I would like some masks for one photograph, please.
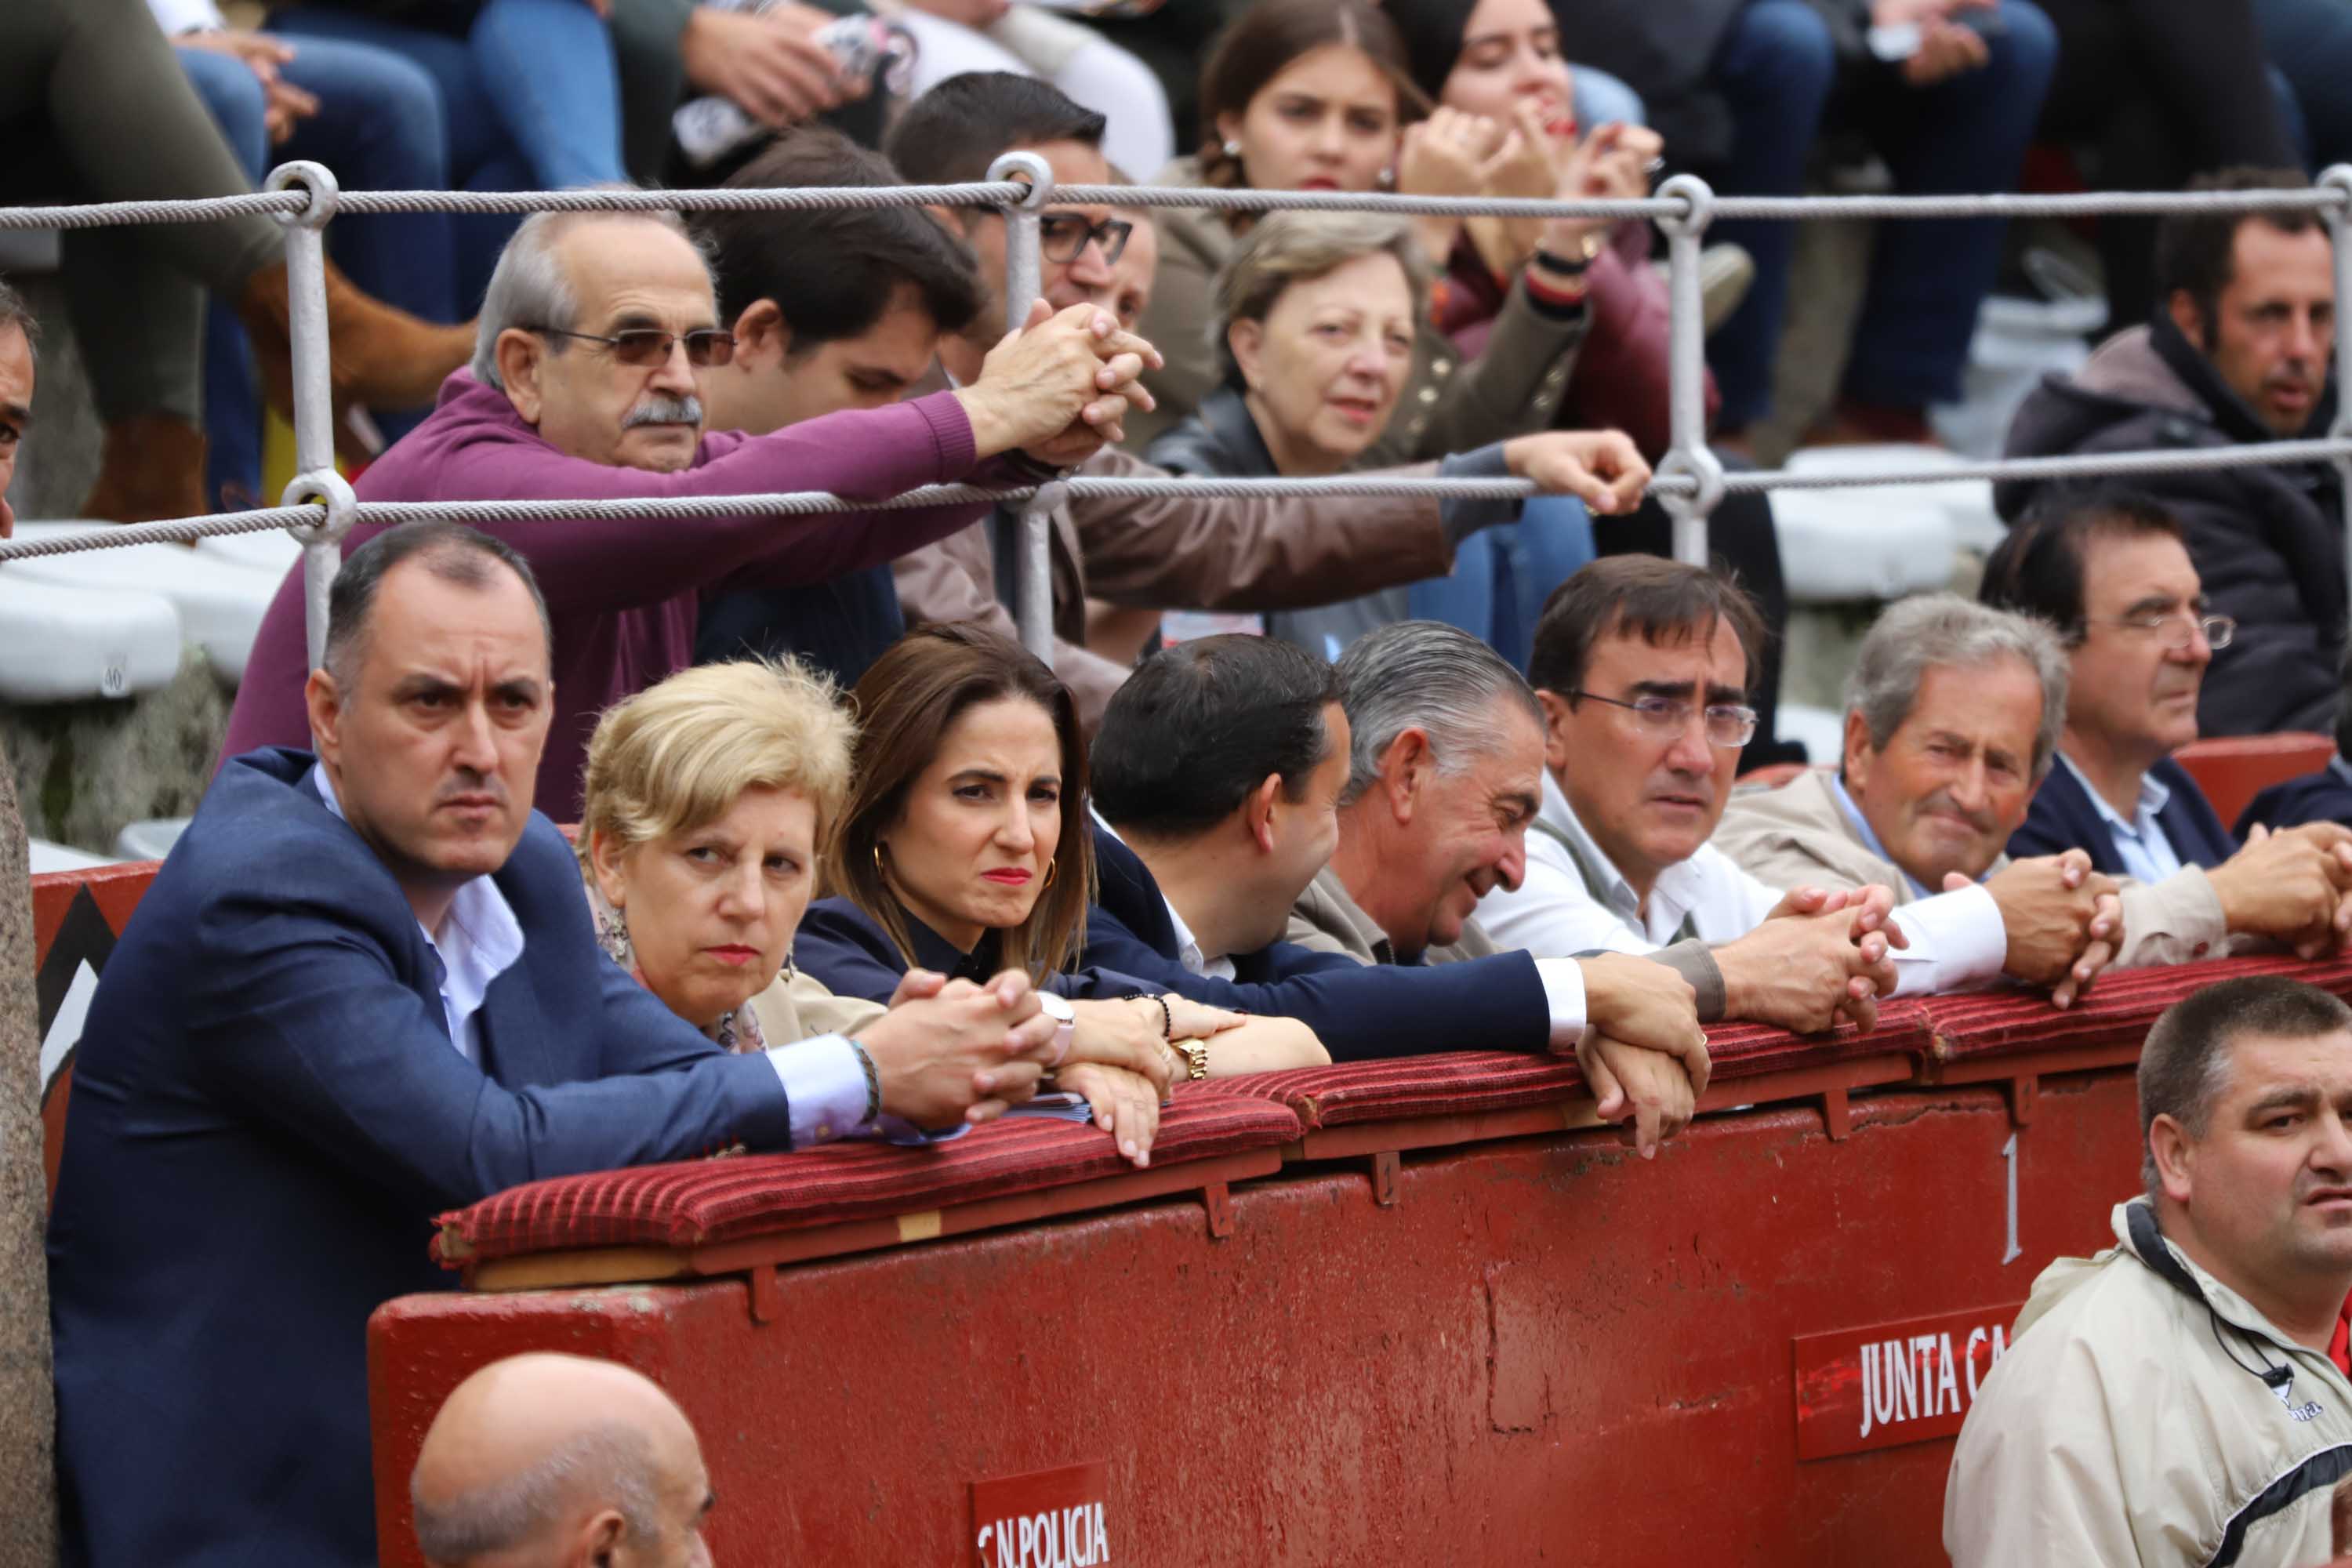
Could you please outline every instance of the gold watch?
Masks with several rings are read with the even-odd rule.
[[[1181,1056],[1186,1066],[1186,1079],[1192,1081],[1204,1080],[1209,1077],[1207,1047],[1197,1040],[1178,1040],[1169,1042],[1172,1048]]]

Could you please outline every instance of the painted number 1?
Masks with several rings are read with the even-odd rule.
[[[2004,1266],[2021,1256],[2019,1235],[2018,1139],[2013,1131],[2001,1148],[2001,1157],[2006,1166],[2007,1226],[2006,1248],[2001,1261]]]

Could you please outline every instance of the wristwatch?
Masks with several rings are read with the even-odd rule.
[[[1181,1056],[1187,1067],[1186,1079],[1192,1081],[1204,1080],[1209,1077],[1207,1046],[1196,1039],[1169,1041],[1172,1048]]]
[[[1046,1065],[1048,1070],[1058,1067],[1066,1059],[1074,1037],[1076,1024],[1075,1009],[1067,1000],[1050,992],[1040,990],[1037,994],[1041,1011],[1056,1021],[1057,1026],[1053,1037],[1055,1048],[1054,1054]]]

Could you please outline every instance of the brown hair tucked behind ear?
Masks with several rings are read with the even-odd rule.
[[[971,623],[929,625],[900,638],[870,667],[852,693],[861,727],[855,751],[852,794],[823,858],[825,892],[847,898],[887,931],[908,963],[914,963],[906,914],[890,889],[876,853],[882,837],[902,816],[908,790],[937,757],[948,731],[971,707],[1009,698],[1031,700],[1051,716],[1059,742],[1062,775],[1062,816],[1052,884],[1044,889],[1026,922],[1002,934],[1003,966],[1025,970],[1036,983],[1070,964],[1076,953],[1096,881],[1087,807],[1087,752],[1071,694],[1045,665],[1011,640]]]
[[[1225,154],[1216,123],[1223,115],[1241,116],[1259,92],[1294,62],[1319,48],[1337,46],[1360,50],[1396,86],[1399,125],[1426,118],[1430,102],[1413,82],[1402,39],[1389,15],[1365,0],[1255,0],[1220,35],[1204,65],[1199,89],[1201,145],[1199,158],[1203,183],[1217,188],[1248,188],[1249,182],[1239,159]]]

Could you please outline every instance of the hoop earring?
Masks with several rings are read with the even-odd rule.
[[[1057,856],[1049,859],[1048,868],[1041,884],[1041,891],[1054,887],[1057,872]]]
[[[873,847],[871,851],[873,863],[877,877],[887,884],[887,871],[884,864],[882,846],[877,841]]]
[[[1222,142],[1221,151],[1227,159],[1238,160],[1242,155],[1242,146],[1236,139],[1228,138]]]

